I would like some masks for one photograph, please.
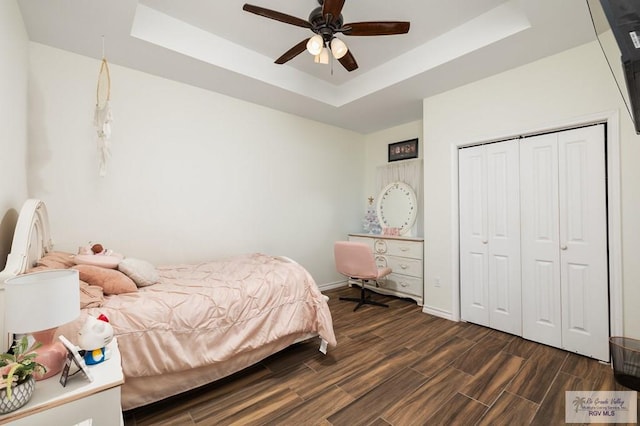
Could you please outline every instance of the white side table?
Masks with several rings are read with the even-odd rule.
[[[57,425],[72,426],[78,424],[96,426],[111,426],[123,424],[120,387],[124,382],[121,364],[121,357],[115,337],[110,344],[111,352],[111,358],[99,364],[88,367],[94,379],[90,381],[80,373],[68,380],[66,387],[62,387],[59,382],[60,374],[45,380],[36,382],[36,387],[31,399],[26,405],[15,411],[0,416],[0,424],[23,425]]]

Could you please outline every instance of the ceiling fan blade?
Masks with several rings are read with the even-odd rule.
[[[352,51],[348,51],[346,55],[339,59],[338,60],[343,66],[346,70],[350,72],[355,70],[359,67],[354,57],[351,52]]]
[[[248,4],[243,5],[243,10],[261,16],[279,21],[285,23],[305,28],[311,28],[311,24],[307,21],[302,19],[276,11]]]
[[[274,62],[277,64],[283,64],[287,62],[306,50],[306,45],[309,39],[309,37],[294,46],[286,52]]]
[[[407,34],[410,27],[410,22],[396,21],[380,21],[378,22],[359,22],[346,24],[340,30],[343,34],[351,36],[369,36]]]
[[[345,0],[324,0],[322,7],[322,16],[324,17],[328,24],[332,22],[339,17],[344,6]]]

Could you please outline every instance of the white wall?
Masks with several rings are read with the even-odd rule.
[[[366,135],[365,138],[365,157],[367,166],[365,172],[365,178],[364,185],[367,196],[376,196],[375,189],[375,172],[377,167],[388,164],[388,145],[392,143],[415,138],[419,138],[419,147],[418,152],[419,158],[423,158],[423,124],[422,120],[418,120]]]
[[[418,152],[419,158],[423,158],[423,123],[421,119],[411,122],[366,135],[364,156],[366,161],[366,166],[364,176],[364,192],[365,196],[361,202],[362,213],[363,217],[367,209],[368,203],[368,197],[377,197],[376,178],[376,167],[388,165],[388,144],[410,139],[419,138],[419,143]],[[422,236],[423,227],[422,224],[422,212],[418,212],[417,225],[417,236]],[[362,227],[351,231],[354,232],[362,232]]]
[[[333,242],[359,226],[362,214],[363,136],[358,134],[119,66],[111,65],[113,122],[112,153],[106,177],[98,177],[95,131],[92,122],[99,61],[31,42],[30,47],[30,133],[29,195],[43,199],[48,206],[56,248],[73,250],[90,240],[130,256],[145,258],[158,264],[206,260],[244,252],[260,252],[290,256],[308,268],[319,285],[343,280],[334,269]]]
[[[27,196],[26,162],[27,154],[27,113],[28,39],[17,3],[13,0],[0,1],[0,127],[2,131],[0,138],[0,271],[4,268],[9,251],[18,213]]]
[[[640,137],[635,135],[632,125],[598,45],[594,42],[565,52],[424,100],[425,180],[425,306],[447,313],[453,311],[452,292],[454,248],[452,238],[456,227],[452,196],[457,194],[452,170],[454,146],[461,143],[471,143],[518,135],[524,132],[553,128],[559,124],[597,113],[620,109],[622,252],[624,312],[624,331],[627,336],[640,338],[640,311],[636,308],[640,297],[640,263],[636,259],[640,249],[640,184],[640,168],[636,165],[640,159]],[[434,285],[437,276],[443,284],[438,288]]]

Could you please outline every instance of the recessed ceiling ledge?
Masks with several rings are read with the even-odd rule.
[[[272,59],[266,56],[215,35],[144,5],[138,4],[136,10],[130,34],[131,36],[196,59],[249,77],[333,106],[339,106],[339,98],[336,87],[322,80],[299,71],[291,67],[274,64]]]
[[[370,94],[435,68],[472,52],[478,50],[531,28],[531,24],[517,0],[512,0],[491,10],[392,60],[363,74],[342,86],[340,90],[342,94],[340,106],[350,103]]]

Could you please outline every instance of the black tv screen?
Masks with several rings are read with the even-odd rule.
[[[634,125],[637,134],[640,134],[640,0],[587,0],[595,30],[600,44],[614,76]]]

